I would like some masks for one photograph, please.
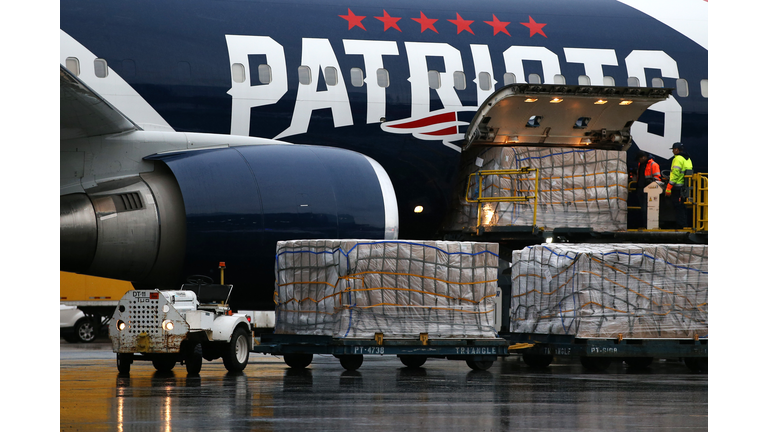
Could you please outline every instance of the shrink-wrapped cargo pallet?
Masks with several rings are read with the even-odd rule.
[[[470,174],[483,170],[518,169],[526,167],[539,169],[539,188],[536,221],[536,226],[551,228],[591,228],[596,231],[626,231],[627,215],[628,177],[625,152],[594,149],[577,149],[529,147],[490,147],[479,150],[466,159],[466,164],[460,169],[460,179],[465,182]],[[529,226],[533,224],[534,210],[533,200],[519,203],[470,203],[465,200],[466,188],[462,187],[446,228],[452,230],[477,227],[478,205],[481,206],[481,226]],[[531,175],[493,175],[483,178],[483,197],[509,197],[533,195],[535,190],[535,177]],[[470,184],[471,198],[477,198],[477,177],[473,176]]]
[[[420,333],[428,333],[430,338],[474,338],[495,337],[493,318],[497,283],[498,245],[493,243],[434,241],[312,240],[278,241],[276,259],[276,333],[331,336],[339,338],[358,337],[373,338],[377,332],[389,338],[419,338]]]
[[[584,244],[548,244],[528,247],[514,252],[511,271],[512,285],[510,324],[512,332],[521,333],[572,335],[581,338],[663,338],[690,338],[708,335],[708,245]]]

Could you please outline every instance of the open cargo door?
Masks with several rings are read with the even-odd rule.
[[[525,84],[513,84],[504,87],[491,95],[476,113],[466,133],[463,151],[472,146],[501,146],[574,147],[614,150],[627,150],[631,144],[630,127],[648,107],[667,98],[673,89],[659,88]]]

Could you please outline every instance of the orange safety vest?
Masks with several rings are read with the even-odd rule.
[[[660,167],[653,159],[649,158],[646,163],[645,171],[644,175],[646,182],[646,184],[650,184],[651,181],[661,181],[661,176]],[[640,163],[637,167],[639,168]]]

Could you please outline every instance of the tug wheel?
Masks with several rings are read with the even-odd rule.
[[[239,372],[245,369],[249,356],[249,345],[248,341],[249,333],[241,327],[237,327],[234,332],[231,339],[226,348],[226,352],[222,355],[222,359],[226,368],[230,372]]]
[[[199,375],[200,371],[201,371],[203,359],[202,354],[202,345],[198,343],[193,348],[189,350],[185,359],[185,364],[188,375],[192,375],[194,376]]]
[[[129,374],[130,372],[131,365],[133,361],[133,355],[131,354],[117,353],[117,369],[120,374]]]

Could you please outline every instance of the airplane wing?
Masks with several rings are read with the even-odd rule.
[[[60,66],[60,139],[63,140],[110,134],[138,130],[142,129],[134,123],[108,102],[70,72],[64,66]]]

